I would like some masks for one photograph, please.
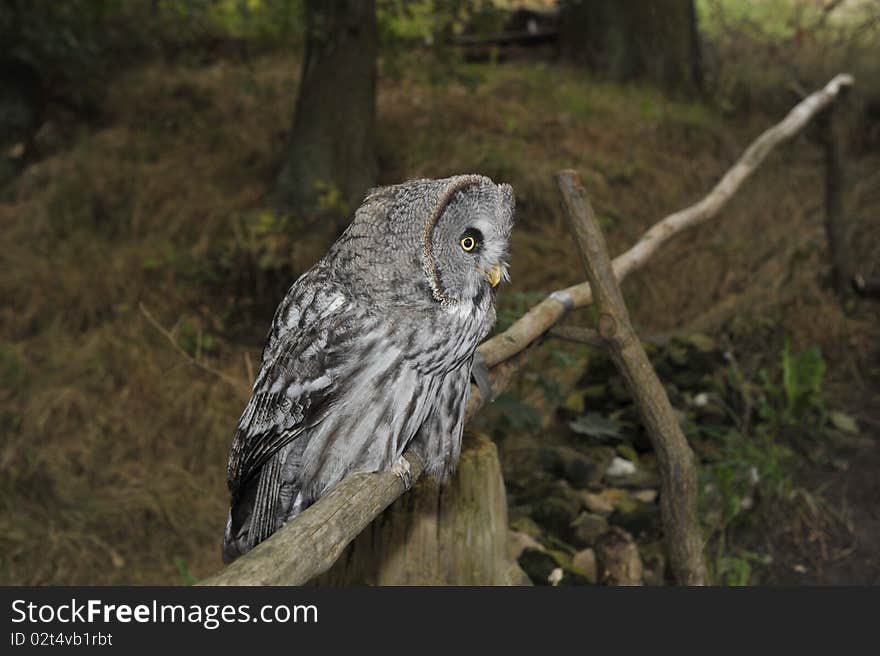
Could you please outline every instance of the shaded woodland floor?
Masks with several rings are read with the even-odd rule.
[[[72,115],[54,115],[38,136],[38,157],[0,200],[0,297],[0,426],[0,582],[8,584],[170,584],[191,582],[220,568],[220,541],[226,510],[225,459],[233,428],[245,401],[274,306],[292,280],[322,253],[327,243],[271,212],[264,200],[295,104],[297,59],[273,55],[188,68],[157,63],[124,73],[111,87],[105,114],[98,123],[84,124]],[[700,104],[671,101],[649,89],[590,81],[582,72],[540,63],[465,66],[439,81],[427,76],[384,74],[380,82],[378,138],[382,183],[476,171],[515,186],[519,214],[512,247],[512,283],[498,295],[502,327],[538,298],[582,279],[578,257],[568,238],[551,177],[559,168],[577,168],[591,194],[614,253],[622,251],[654,221],[701,198],[755,136],[782,116],[725,116]],[[877,304],[853,298],[842,304],[828,289],[824,234],[821,149],[803,135],[774,155],[715,222],[682,236],[623,287],[639,329],[651,335],[683,330],[723,336],[743,355],[742,368],[753,373],[776,362],[785,339],[799,352],[817,344],[828,367],[822,390],[827,405],[857,418],[865,445],[785,473],[817,497],[852,530],[826,541],[826,559],[799,527],[769,520],[740,539],[752,549],[775,552],[770,569],[755,568],[756,582],[878,582],[876,407],[880,407],[880,342]],[[851,213],[861,218],[849,246],[868,274],[880,274],[880,154],[874,147],[849,163]],[[589,358],[579,349],[544,350],[514,392],[525,400],[546,384],[535,372],[556,372],[561,394],[571,388]],[[542,427],[526,424],[497,429],[540,441]],[[811,559],[804,574],[790,568],[804,548]],[[505,412],[523,412],[513,401]]]

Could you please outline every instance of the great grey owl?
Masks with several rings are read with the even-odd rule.
[[[240,419],[229,454],[227,479],[232,498],[224,536],[223,557],[228,562],[251,549],[312,503],[350,472],[387,470],[397,466],[406,447],[415,451],[424,460],[426,472],[443,481],[457,466],[476,345],[487,335],[495,321],[494,288],[507,274],[506,254],[514,217],[514,197],[511,187],[477,175],[463,175],[439,180],[415,180],[370,191],[348,227],[322,259],[293,283],[275,314],[251,397]]]

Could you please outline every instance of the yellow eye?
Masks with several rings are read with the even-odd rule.
[[[466,236],[461,239],[460,244],[463,250],[467,252],[472,252],[476,245],[476,242],[474,238],[470,236]]]

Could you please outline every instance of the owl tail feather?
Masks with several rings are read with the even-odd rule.
[[[245,553],[264,540],[275,531],[281,503],[280,496],[283,452],[278,452],[261,467],[257,480],[250,480],[241,493],[234,498],[227,519],[222,554],[224,562],[229,563]]]
[[[278,452],[262,467],[253,510],[248,538],[248,549],[252,548],[267,538],[275,531],[279,508],[279,496],[281,488],[281,473],[284,454],[283,450]]]

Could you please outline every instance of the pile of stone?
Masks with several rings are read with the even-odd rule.
[[[660,481],[650,443],[620,376],[606,358],[595,358],[548,428],[535,432],[510,432],[499,444],[508,496],[511,554],[535,585],[662,585],[670,581],[660,519],[659,500]],[[700,336],[670,343],[652,353],[673,405],[681,411],[682,421],[711,420],[712,404],[699,402],[713,389],[712,377],[726,364],[725,357],[708,338]]]

